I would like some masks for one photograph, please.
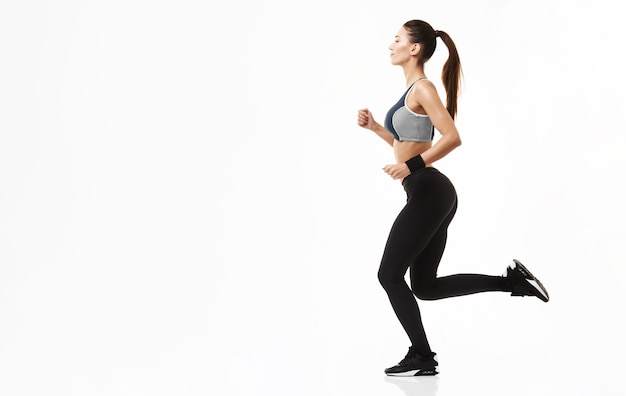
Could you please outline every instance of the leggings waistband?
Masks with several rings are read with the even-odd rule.
[[[410,174],[402,180],[402,184],[407,195],[409,195],[418,191],[428,191],[435,194],[439,192],[448,191],[455,195],[456,193],[453,185],[447,177],[437,169],[433,167],[426,167]]]
[[[407,176],[402,180],[402,185],[406,187],[407,185],[411,184],[417,179],[422,176],[430,174],[439,174],[443,175],[439,170],[434,167],[425,167],[413,172]]]

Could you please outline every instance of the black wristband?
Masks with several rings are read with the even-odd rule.
[[[406,161],[405,163],[408,167],[411,173],[413,173],[418,170],[424,168],[425,168],[425,163],[422,158],[420,154]]]

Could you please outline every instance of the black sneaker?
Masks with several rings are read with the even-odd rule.
[[[408,352],[404,359],[395,366],[385,369],[385,374],[392,376],[430,376],[438,374],[438,362],[436,354],[431,352],[430,354],[424,356],[419,353],[411,347],[410,347]]]
[[[547,290],[543,285],[522,263],[515,259],[507,268],[505,275],[506,278],[510,279],[512,290],[511,296],[535,296],[545,302],[549,302],[549,296]]]

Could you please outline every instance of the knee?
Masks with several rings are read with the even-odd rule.
[[[404,281],[401,277],[399,280],[398,278],[388,271],[386,271],[381,268],[378,272],[378,278],[379,282],[381,285],[385,290],[390,290],[388,289],[393,288],[394,284],[398,284],[396,283]]]
[[[412,292],[418,299],[423,300],[435,300],[437,299],[433,285],[427,283],[417,282],[412,282],[411,287]]]
[[[378,280],[382,287],[386,289],[388,284],[390,283],[389,280],[389,278],[385,272],[381,269],[378,272]]]

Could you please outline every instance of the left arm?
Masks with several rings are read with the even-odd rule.
[[[421,154],[425,164],[429,165],[444,157],[461,144],[460,136],[453,119],[443,104],[435,89],[434,85],[430,82],[425,82],[415,87],[412,91],[411,100],[412,104],[418,104],[422,106],[428,115],[435,128],[442,134],[441,138],[430,148]]]

